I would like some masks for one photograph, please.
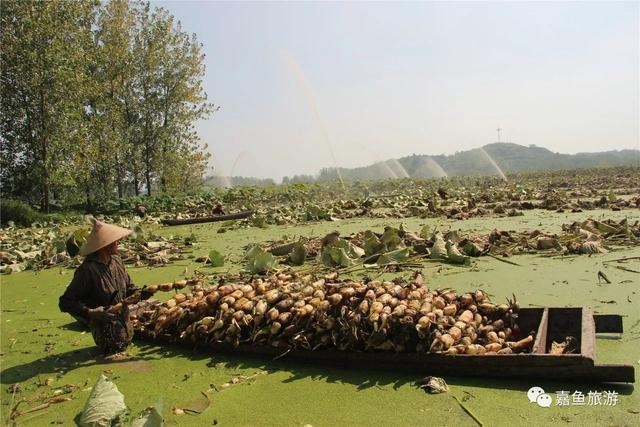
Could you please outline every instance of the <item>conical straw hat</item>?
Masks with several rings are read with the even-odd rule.
[[[130,235],[132,231],[124,228],[109,224],[96,220],[93,225],[93,227],[85,243],[80,250],[80,255],[86,256],[103,248],[114,242]]]

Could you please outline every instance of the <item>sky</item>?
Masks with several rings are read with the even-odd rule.
[[[196,127],[212,155],[215,174],[281,178],[286,175],[317,173],[322,167],[354,167],[412,154],[451,154],[497,141],[497,127],[501,128],[501,140],[525,145],[534,144],[561,153],[589,152],[640,147],[640,2],[514,2],[336,3],[320,2],[308,3],[155,1],[180,20],[184,31],[195,34],[203,45],[207,70],[203,84],[211,102],[222,108]]]

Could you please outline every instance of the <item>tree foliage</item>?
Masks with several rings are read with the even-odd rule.
[[[194,35],[188,35],[164,8],[152,8],[149,3],[114,0],[105,3],[89,0],[71,2],[57,1],[6,0],[1,5],[1,56],[0,171],[2,197],[18,197],[39,205],[47,212],[54,203],[68,204],[83,202],[90,208],[113,198],[133,194],[160,192],[180,193],[201,185],[208,161],[208,155],[194,128],[195,121],[208,117],[216,109],[207,99],[202,83],[205,70],[203,48]]]

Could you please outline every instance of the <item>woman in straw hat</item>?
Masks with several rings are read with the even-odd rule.
[[[130,230],[95,220],[92,230],[85,243],[80,250],[80,255],[85,256],[85,260],[76,270],[73,279],[59,300],[60,311],[69,313],[75,318],[90,327],[95,342],[104,355],[109,355],[124,351],[132,340],[133,332],[128,310],[124,304],[118,314],[108,312],[108,308],[122,301],[139,290],[133,284],[118,253],[118,241],[132,234]],[[143,290],[141,299],[150,297]]]

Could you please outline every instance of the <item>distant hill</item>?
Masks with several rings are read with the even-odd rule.
[[[492,143],[481,148],[458,152],[451,155],[415,155],[389,160],[358,168],[339,168],[343,179],[356,180],[403,177],[434,177],[464,175],[478,175],[495,174],[497,170],[492,161],[504,172],[517,172],[564,169],[594,168],[627,165],[640,166],[640,150],[617,150],[593,153],[561,154],[534,145],[524,146],[512,143]],[[321,171],[318,180],[324,181],[338,178],[335,168],[326,168]]]

